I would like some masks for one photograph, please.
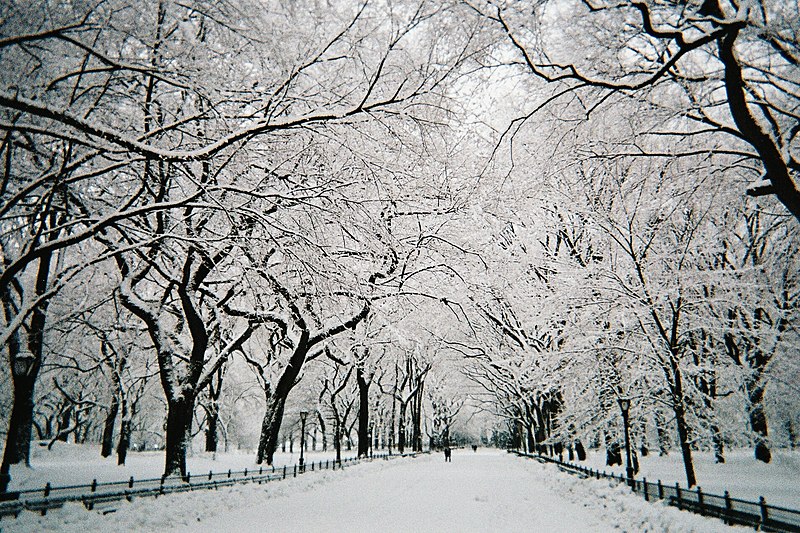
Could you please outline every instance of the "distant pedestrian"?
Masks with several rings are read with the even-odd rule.
[[[452,462],[451,459],[451,450],[449,447],[445,447],[444,450],[445,461],[448,462]]]
[[[475,444],[472,445],[473,452],[476,452],[477,450],[477,445]]]

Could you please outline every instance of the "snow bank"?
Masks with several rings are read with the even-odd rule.
[[[757,502],[760,496],[764,496],[768,504],[791,508],[800,508],[800,485],[797,481],[800,477],[800,451],[777,449],[773,450],[773,461],[769,464],[754,460],[752,449],[735,449],[726,451],[726,464],[715,464],[713,452],[693,452],[695,470],[698,483],[705,493],[723,495],[727,489],[732,497]],[[640,457],[640,472],[636,478],[646,477],[649,482],[655,483],[660,479],[665,485],[674,485],[677,481],[684,487],[686,482],[682,460],[679,451],[673,451],[670,455],[661,457],[656,453],[652,453],[646,457]],[[625,471],[623,467],[609,467],[605,465],[605,454],[604,450],[594,451],[590,450],[586,461],[579,464],[601,471],[613,472],[617,475],[624,475]]]

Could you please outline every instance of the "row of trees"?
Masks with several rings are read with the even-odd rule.
[[[212,442],[228,363],[238,353],[255,372],[266,404],[257,460],[271,463],[289,393],[299,382],[307,362],[330,352],[330,342],[380,314],[385,301],[428,297],[425,284],[438,275],[437,250],[449,246],[434,224],[458,202],[444,176],[455,167],[444,158],[452,141],[434,126],[447,116],[448,98],[444,84],[473,53],[474,28],[450,4],[354,5],[347,2],[325,6],[151,2],[88,2],[65,5],[43,2],[5,7],[0,54],[9,68],[2,73],[2,253],[3,337],[14,389],[3,465],[27,462],[34,416],[49,395],[60,405],[57,428],[37,428],[41,434],[64,436],[83,430],[89,411],[105,410],[104,455],[117,417],[121,418],[121,460],[150,377],[158,376],[165,406],[166,475],[183,474],[198,404],[204,412]],[[113,394],[93,398],[73,392],[102,375]],[[43,372],[54,380],[43,396],[34,390]],[[358,382],[367,390],[369,378],[358,366]]]
[[[723,461],[725,445],[752,443],[758,460],[769,461],[774,442],[796,442],[797,265],[797,12],[781,3],[631,1],[620,3],[415,2],[313,5],[158,1],[134,5],[119,0],[5,6],[0,56],[12,68],[0,73],[2,292],[8,423],[3,466],[29,462],[31,437],[101,441],[104,456],[116,449],[122,463],[129,446],[157,443],[166,449],[165,475],[185,475],[185,457],[195,433],[203,431],[206,450],[216,451],[218,438],[254,449],[257,462],[271,463],[276,449],[294,433],[297,412],[309,410],[320,435],[340,453],[344,440],[367,453],[370,435],[398,450],[448,442],[468,391],[472,406],[508,422],[508,435],[530,449],[606,447],[610,461],[618,460],[621,430],[617,399],[634,399],[631,430],[640,450],[680,448],[689,485],[695,484],[692,451],[710,445]]]
[[[769,463],[771,444],[796,442],[796,406],[798,281],[797,232],[797,7],[775,2],[596,2],[587,0],[569,8],[557,2],[540,2],[535,6],[491,3],[473,6],[507,38],[517,60],[498,55],[495,63],[520,71],[551,90],[543,93],[525,90],[516,95],[525,111],[503,133],[514,164],[509,176],[539,174],[535,182],[522,177],[502,190],[515,205],[491,214],[497,237],[491,245],[508,263],[491,269],[499,277],[490,283],[491,299],[477,302],[486,329],[498,339],[490,351],[475,341],[468,374],[483,390],[482,399],[527,433],[529,449],[541,443],[582,447],[582,443],[607,446],[609,464],[617,461],[622,432],[618,399],[632,399],[632,432],[644,455],[653,444],[666,454],[674,441],[682,454],[688,485],[697,484],[691,452],[709,446],[723,462],[725,444],[752,443],[756,459]],[[556,117],[561,128],[546,129]]]

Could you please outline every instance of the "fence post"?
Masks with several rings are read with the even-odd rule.
[[[642,481],[644,496],[645,501],[649,501],[648,488],[647,480],[646,477],[643,477]]]
[[[759,503],[761,514],[761,526],[766,525],[768,518],[768,510],[764,496],[759,496]]]
[[[52,488],[50,482],[47,482],[44,489],[44,497],[48,497],[50,494]]]
[[[283,468],[283,479],[286,479],[286,465],[284,465]]]
[[[675,487],[676,488],[676,492],[677,506],[679,510],[682,510],[681,491],[680,487],[678,482],[676,482]]]
[[[129,481],[129,485],[128,483],[129,488],[133,488],[134,482],[134,477],[132,476],[130,476]]]
[[[725,504],[725,511],[724,522],[729,525],[733,522],[731,522],[732,502],[730,496],[729,491],[726,490],[724,494]]]
[[[659,479],[657,484],[658,488],[658,496],[660,500],[663,500],[664,499],[664,495],[663,486],[661,480]]]
[[[702,491],[700,487],[698,485],[697,490],[697,495],[699,507],[699,512],[701,515],[705,515],[705,510]]]

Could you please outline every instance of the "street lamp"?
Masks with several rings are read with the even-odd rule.
[[[631,457],[630,439],[629,430],[629,411],[631,403],[630,398],[618,398],[619,405],[621,409],[623,420],[625,441],[626,457],[626,475],[628,483],[632,488],[634,486],[633,473],[633,469]]]
[[[306,419],[308,415],[308,411],[300,411],[299,415],[301,420],[301,434],[300,453],[299,464],[301,472],[303,471],[304,461],[305,427]]]

